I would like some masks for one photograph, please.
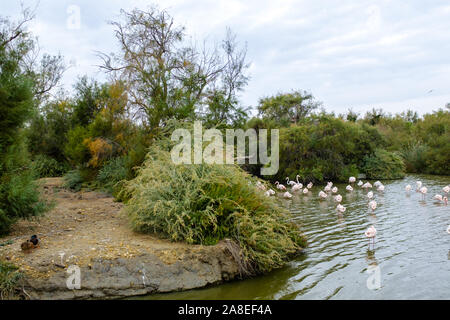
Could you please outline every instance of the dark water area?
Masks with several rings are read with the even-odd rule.
[[[373,187],[374,199],[379,205],[373,213],[368,207],[367,192],[354,184],[354,192],[345,191],[346,184],[336,184],[343,198],[342,204],[347,208],[345,214],[337,214],[336,203],[331,195],[324,201],[319,200],[318,193],[325,185],[314,186],[309,195],[295,194],[292,200],[280,199],[281,203],[291,211],[292,219],[299,222],[302,230],[308,239],[309,247],[285,267],[265,275],[241,281],[237,281],[203,289],[149,296],[144,299],[191,299],[196,300],[225,299],[450,299],[450,235],[445,231],[450,224],[450,206],[432,200],[435,194],[444,195],[442,188],[450,183],[450,177],[419,175],[409,175],[404,180],[382,181],[385,186],[385,192],[378,192]],[[374,245],[370,246],[364,232],[371,225],[375,226],[377,233]],[[429,189],[424,201],[421,194],[415,191],[417,179]],[[414,187],[408,195],[405,189],[407,183]]]

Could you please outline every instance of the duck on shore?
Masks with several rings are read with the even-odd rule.
[[[28,251],[35,248],[39,247],[39,242],[40,242],[37,236],[36,235],[32,235],[31,238],[21,244],[21,249],[24,251]]]

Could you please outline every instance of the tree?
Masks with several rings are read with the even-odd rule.
[[[29,163],[21,129],[32,114],[34,105],[33,80],[22,67],[23,60],[33,46],[33,41],[24,26],[31,18],[30,11],[24,10],[22,19],[16,23],[3,18],[0,19],[0,141],[0,235],[8,232],[12,223],[21,218],[26,218],[37,215],[45,210],[45,204],[39,200],[39,193],[33,182],[33,175],[29,167]]]
[[[221,48],[226,52],[221,54],[216,47],[209,49],[205,44],[201,50],[192,45],[187,45],[184,40],[184,27],[176,26],[173,19],[166,11],[152,8],[149,12],[135,9],[130,12],[122,11],[124,22],[112,22],[121,51],[116,55],[99,54],[103,61],[102,68],[108,72],[113,78],[123,80],[127,85],[130,102],[135,108],[135,114],[142,120],[144,124],[153,129],[163,126],[168,119],[173,118],[177,119],[194,118],[196,111],[201,110],[203,106],[213,105],[210,101],[217,101],[217,96],[222,95],[227,103],[223,108],[235,107],[235,93],[245,86],[247,78],[242,74],[248,66],[245,62],[245,51],[237,51],[234,39],[230,31]]]
[[[258,107],[259,114],[264,119],[276,120],[280,125],[286,126],[293,122],[293,123],[297,123],[308,115],[314,110],[318,108],[322,103],[315,101],[315,100],[312,94],[305,91],[298,90],[290,93],[280,93],[275,96],[267,97],[260,99]]]

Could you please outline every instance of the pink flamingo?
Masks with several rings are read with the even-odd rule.
[[[369,239],[369,248],[370,246],[370,241],[372,238],[373,246],[374,244],[375,239],[377,232],[377,231],[373,225],[372,226],[368,228],[365,232],[365,236]]]

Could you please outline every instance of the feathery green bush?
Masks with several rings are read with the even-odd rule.
[[[214,244],[223,239],[230,238],[240,246],[242,263],[247,266],[251,273],[266,272],[283,265],[290,256],[306,245],[305,239],[300,233],[298,225],[287,222],[288,214],[286,210],[281,208],[273,198],[268,198],[255,185],[257,180],[235,165],[210,165],[206,164],[190,165],[177,165],[172,162],[170,153],[167,149],[167,140],[163,140],[151,147],[146,160],[140,169],[136,178],[126,183],[124,191],[129,197],[125,210],[129,217],[134,230],[146,233],[157,233],[175,241],[183,241],[193,244]]]
[[[381,149],[377,149],[373,154],[365,157],[364,162],[364,171],[369,179],[399,179],[405,177],[405,166],[401,156],[395,153],[389,152],[385,150]]]
[[[67,164],[58,162],[57,160],[45,155],[41,154],[42,155],[37,155],[34,159],[32,163],[32,169],[35,174],[37,178],[54,177],[58,177],[63,175],[69,170],[69,166]]]

